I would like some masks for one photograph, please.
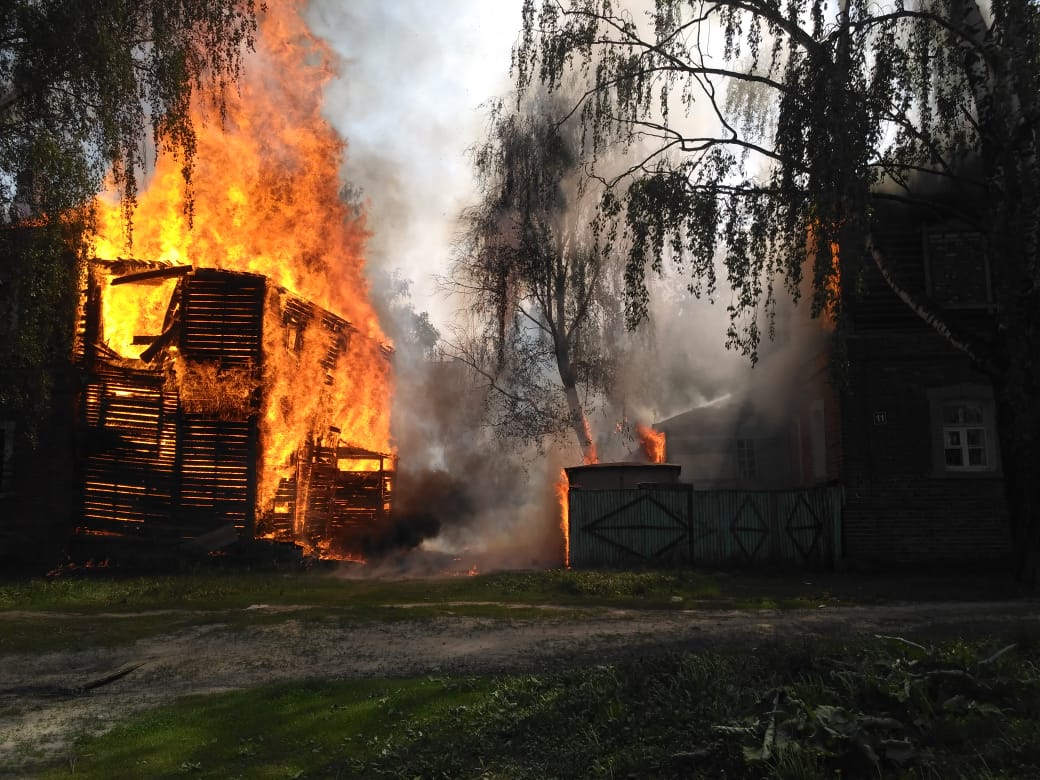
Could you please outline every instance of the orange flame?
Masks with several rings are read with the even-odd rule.
[[[828,329],[833,330],[836,324],[837,312],[841,297],[841,279],[840,246],[838,242],[830,241],[830,261],[831,269],[824,281],[825,297],[824,306],[820,318],[824,326]],[[816,236],[818,222],[814,221],[809,228],[808,248],[810,257],[819,252],[818,242]]]
[[[565,470],[561,469],[559,478],[555,485],[555,491],[560,509],[560,528],[563,536],[564,548],[564,562],[566,568],[570,569],[570,539],[569,516],[569,481]]]
[[[195,106],[199,135],[195,160],[193,226],[186,211],[179,161],[162,156],[134,214],[132,247],[128,246],[119,204],[99,198],[95,255],[100,258],[133,257],[258,274],[349,321],[353,336],[338,365],[336,382],[331,385],[320,366],[322,356],[307,354],[321,345],[305,343],[294,350],[285,348],[283,334],[265,332],[264,376],[269,388],[261,415],[263,463],[259,500],[262,507],[273,501],[274,490],[301,440],[319,438],[334,425],[344,443],[376,452],[391,452],[390,423],[391,375],[384,336],[369,297],[363,252],[367,234],[363,219],[339,198],[345,145],[322,115],[322,90],[334,73],[333,54],[305,26],[302,0],[268,3],[254,54],[248,57],[239,92],[231,94],[224,126]],[[135,358],[144,347],[130,344],[137,333],[157,333],[154,323],[143,328],[140,316],[161,316],[150,300],[132,301],[128,284],[123,305],[105,309],[106,331],[118,352]],[[317,430],[316,420],[329,426]]]
[[[666,434],[662,431],[658,431],[648,426],[637,424],[635,430],[644,454],[651,463],[664,463],[666,455]]]

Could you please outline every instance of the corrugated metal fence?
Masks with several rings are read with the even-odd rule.
[[[786,491],[694,491],[690,485],[646,485],[637,489],[615,490],[585,490],[573,487],[569,493],[570,553],[572,567],[619,566],[650,563],[681,566],[783,564],[826,569],[836,565],[841,553],[841,527],[842,487],[832,486]]]

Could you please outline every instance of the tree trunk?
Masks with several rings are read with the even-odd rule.
[[[570,424],[577,438],[582,453],[583,463],[587,464],[598,463],[598,456],[587,417],[581,404],[576,387],[572,384],[568,386],[565,384],[565,394],[567,399],[570,418]]]
[[[587,465],[598,462],[598,458],[589,423],[580,400],[572,368],[570,364],[567,346],[557,344],[556,349],[557,364],[568,407],[569,423],[576,436],[582,455],[583,463]]]
[[[569,344],[557,338],[554,345],[557,366],[567,402],[569,423],[576,436],[581,451],[584,465],[598,462],[598,456],[588,420],[581,403],[577,388],[577,384],[569,356]]]
[[[1012,557],[1015,578],[1028,588],[1035,588],[1040,582],[1040,408],[1036,372],[1040,364],[1012,366],[1003,377],[993,379],[998,413],[998,435],[1008,513]]]

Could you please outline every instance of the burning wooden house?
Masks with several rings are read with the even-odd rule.
[[[75,353],[86,378],[80,413],[87,432],[82,517],[76,536],[81,544],[151,543],[213,550],[241,540],[265,539],[295,543],[315,554],[335,558],[355,557],[363,552],[366,539],[389,520],[396,462],[393,454],[365,449],[351,434],[351,372],[359,370],[352,353],[374,354],[373,344],[348,321],[296,295],[260,274],[124,260],[94,262],[88,267]],[[387,363],[390,348],[375,344],[375,352]]]

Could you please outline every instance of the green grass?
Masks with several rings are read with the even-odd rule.
[[[265,572],[231,571],[148,577],[68,577],[0,583],[0,652],[42,651],[76,647],[113,647],[194,625],[218,623],[241,627],[283,621],[286,615],[249,607],[259,605],[294,607],[293,618],[303,621],[336,621],[343,623],[432,618],[453,614],[496,619],[536,618],[579,620],[607,609],[783,609],[945,598],[1005,598],[1019,595],[1011,584],[997,577],[858,576],[834,574],[719,572],[693,570],[601,571],[546,570],[495,573],[470,577],[388,580],[348,578],[336,572]]]
[[[43,773],[41,777],[126,778],[150,777],[287,778],[309,775],[334,762],[367,763],[403,740],[424,738],[424,729],[450,729],[452,713],[488,696],[487,682],[428,678],[396,681],[372,680],[330,683],[308,682],[269,686],[253,690],[205,697],[188,697],[171,706],[130,721],[99,738],[82,740],[55,770]]]
[[[224,572],[152,577],[67,577],[0,583],[0,610],[111,612],[172,609],[213,610],[241,609],[254,604],[361,608],[406,603],[466,601],[498,601],[511,604],[667,608],[712,607],[727,608],[785,608],[843,603],[874,603],[895,600],[1010,598],[1020,594],[1015,587],[998,575],[963,576],[868,575],[726,572],[689,570],[601,571],[539,570],[429,579],[351,579],[332,572]]]
[[[64,759],[41,777],[129,778],[134,777],[362,778],[779,777],[918,777],[922,778],[1035,777],[1040,775],[1040,651],[1032,638],[994,658],[1004,639],[992,637],[984,641],[950,641],[934,647],[878,638],[832,648],[766,646],[739,652],[686,654],[635,660],[626,664],[487,678],[298,683],[185,700],[129,722],[102,737],[81,739]]]

